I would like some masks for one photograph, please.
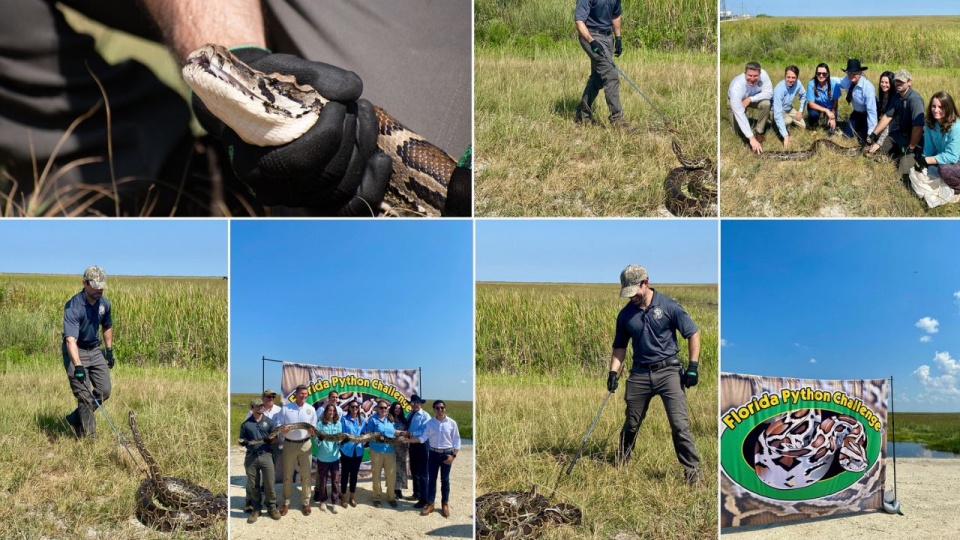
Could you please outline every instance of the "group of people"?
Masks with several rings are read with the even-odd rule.
[[[360,402],[351,400],[341,409],[337,391],[331,391],[325,400],[316,407],[306,402],[308,387],[301,385],[295,389],[295,401],[283,407],[275,405],[276,393],[268,389],[250,403],[251,413],[241,426],[240,441],[246,448],[245,467],[247,475],[245,512],[249,513],[248,523],[256,522],[264,506],[272,519],[279,520],[288,513],[293,492],[294,472],[299,467],[303,515],[310,515],[312,460],[316,461],[317,478],[311,499],[320,506],[329,501],[330,512],[336,513],[336,507],[357,507],[356,486],[365,446],[369,447],[372,478],[372,506],[381,507],[383,501],[396,509],[407,484],[407,459],[409,455],[413,489],[409,500],[415,500],[414,508],[421,509],[420,515],[427,516],[434,512],[438,477],[441,482],[441,515],[449,518],[450,470],[461,447],[458,424],[446,414],[446,403],[436,399],[432,405],[435,414],[432,418],[421,406],[426,402],[415,393],[409,400],[411,411],[408,416],[400,402],[377,401],[374,414],[364,421],[360,415]],[[331,435],[343,433],[354,436],[381,432],[386,438],[401,441],[396,444],[377,442],[361,443],[318,440],[316,433]],[[277,501],[274,483],[280,480],[282,470],[282,505]],[[283,442],[266,437],[280,425]],[[291,429],[285,426],[302,422],[315,426],[308,429]],[[386,490],[381,482],[381,473],[386,479]]]
[[[843,136],[855,139],[870,154],[879,152],[894,159],[902,180],[931,206],[960,200],[960,129],[957,125],[957,109],[953,97],[945,91],[935,92],[924,108],[923,98],[913,87],[912,74],[906,69],[881,72],[876,88],[865,73],[869,68],[856,59],[848,59],[843,78],[832,76],[829,64],[819,63],[805,88],[800,81],[800,69],[794,65],[785,67],[784,78],[774,87],[767,72],[756,62],[747,63],[743,72],[732,80],[728,89],[728,107],[731,123],[746,140],[752,151],[761,154],[771,116],[785,148],[789,148],[791,141],[788,128],[813,129],[824,128],[831,137],[838,130],[838,109],[841,98],[853,107],[847,122],[842,129]],[[747,109],[757,109],[755,126],[751,127],[746,114]]]

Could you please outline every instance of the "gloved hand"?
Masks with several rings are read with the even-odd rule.
[[[683,384],[687,388],[695,386],[698,382],[698,362],[692,360],[688,365],[685,375],[686,375],[685,380]]]
[[[867,139],[869,144],[876,144],[879,138],[879,135],[875,133],[871,132],[868,136]]]
[[[922,171],[926,169],[928,165],[925,158],[923,154],[922,147],[918,145],[914,147],[913,155],[915,159],[915,163],[914,167],[918,172]]]
[[[620,36],[616,36],[615,39],[615,49],[614,56],[618,57],[621,56],[623,50],[622,43],[622,37]]]
[[[253,68],[266,73],[281,73],[294,76],[299,84],[311,86],[330,101],[324,106],[316,124],[295,141],[278,147],[259,147],[247,143],[208,110],[195,94],[193,98],[194,111],[205,129],[223,142],[232,158],[231,163],[239,179],[252,190],[261,204],[312,208],[318,214],[341,215],[370,215],[370,208],[376,210],[382,201],[390,178],[389,167],[384,168],[382,159],[373,159],[377,149],[376,142],[379,129],[373,107],[367,100],[358,100],[362,90],[362,82],[356,74],[327,64],[309,61],[292,55],[274,54],[260,48],[243,48],[232,51],[238,58]]]
[[[449,181],[447,189],[447,195],[441,215],[445,217],[472,217],[472,148],[468,148],[461,158]]]
[[[86,376],[85,369],[83,365],[79,365],[74,367],[74,378],[78,381],[83,382]]]
[[[612,393],[615,392],[618,387],[618,373],[615,371],[611,371],[608,373],[607,386],[608,392]]]
[[[109,369],[113,368],[115,364],[114,354],[112,348],[106,348],[104,353],[104,357],[107,363]]]
[[[601,56],[604,56],[603,49],[602,47],[598,41],[594,39],[589,44],[593,52]]]

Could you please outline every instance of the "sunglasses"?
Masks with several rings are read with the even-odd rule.
[[[825,72],[816,72],[816,75],[819,76],[825,76],[828,74]]]
[[[389,407],[383,406],[378,406],[377,409],[380,410],[385,410]]]
[[[254,408],[264,408],[264,405],[260,404],[262,405],[255,405]]]
[[[434,407],[434,410],[438,410],[445,409],[445,406],[438,406]]]

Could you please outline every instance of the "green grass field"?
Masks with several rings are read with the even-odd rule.
[[[0,463],[0,489],[6,503],[0,506],[0,518],[6,527],[0,536],[15,538],[170,538],[145,529],[134,517],[135,493],[145,476],[138,467],[145,467],[133,443],[126,415],[133,409],[146,444],[164,475],[182,478],[222,494],[227,487],[226,429],[227,285],[222,279],[128,277],[111,275],[105,296],[113,302],[114,337],[117,365],[111,372],[112,394],[104,408],[139,463],[134,463],[101,413],[97,411],[97,439],[78,441],[63,417],[77,406],[68,385],[60,350],[63,304],[82,287],[80,276],[0,274],[0,392],[26,398],[0,412]],[[198,533],[174,537],[226,538],[226,523]]]
[[[728,118],[726,92],[731,80],[743,71],[746,61],[759,61],[769,75],[774,86],[782,79],[785,66],[793,64],[800,68],[800,82],[806,85],[819,61],[830,65],[832,76],[842,77],[847,58],[859,58],[869,69],[864,73],[876,87],[881,72],[909,68],[913,78],[913,87],[928,101],[930,95],[941,90],[960,96],[960,89],[954,67],[960,59],[960,17],[933,17],[891,18],[868,17],[855,19],[841,18],[761,18],[723,23],[720,27],[720,81],[721,93],[720,152],[721,212],[725,216],[772,217],[870,217],[954,217],[960,215],[960,204],[945,205],[931,210],[902,183],[893,162],[878,163],[862,157],[840,157],[825,151],[807,161],[779,162],[755,157],[736,135]],[[826,135],[822,130],[791,133],[791,150],[807,148],[815,140]],[[765,151],[784,150],[772,123],[766,133]],[[853,108],[842,98],[838,110],[842,121]],[[835,136],[839,144],[852,145],[852,140]],[[883,35],[897,35],[898,39],[876,39]]]
[[[960,413],[894,413],[891,420],[894,425],[893,436],[889,440],[900,442],[913,442],[922,444],[929,449],[933,450],[949,452],[960,455]]]
[[[687,392],[692,429],[706,478],[697,488],[686,485],[672,448],[669,426],[660,400],[654,400],[638,436],[633,461],[623,469],[614,468],[613,463],[624,412],[623,384],[606,406],[571,476],[563,475],[607,394],[605,384],[616,314],[626,301],[618,297],[618,285],[477,283],[477,494],[503,490],[526,490],[535,485],[540,492],[582,507],[585,522],[578,528],[563,527],[550,532],[549,538],[612,538],[620,534],[644,538],[717,538],[716,478],[717,456],[717,417],[718,345],[717,288],[713,285],[666,285],[654,288],[679,300],[702,330],[701,383]],[[686,357],[686,343],[681,341],[681,356]]]

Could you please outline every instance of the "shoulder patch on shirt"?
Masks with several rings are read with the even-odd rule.
[[[102,304],[100,304],[99,307],[98,312],[100,316],[103,316],[105,313],[105,306]]]

